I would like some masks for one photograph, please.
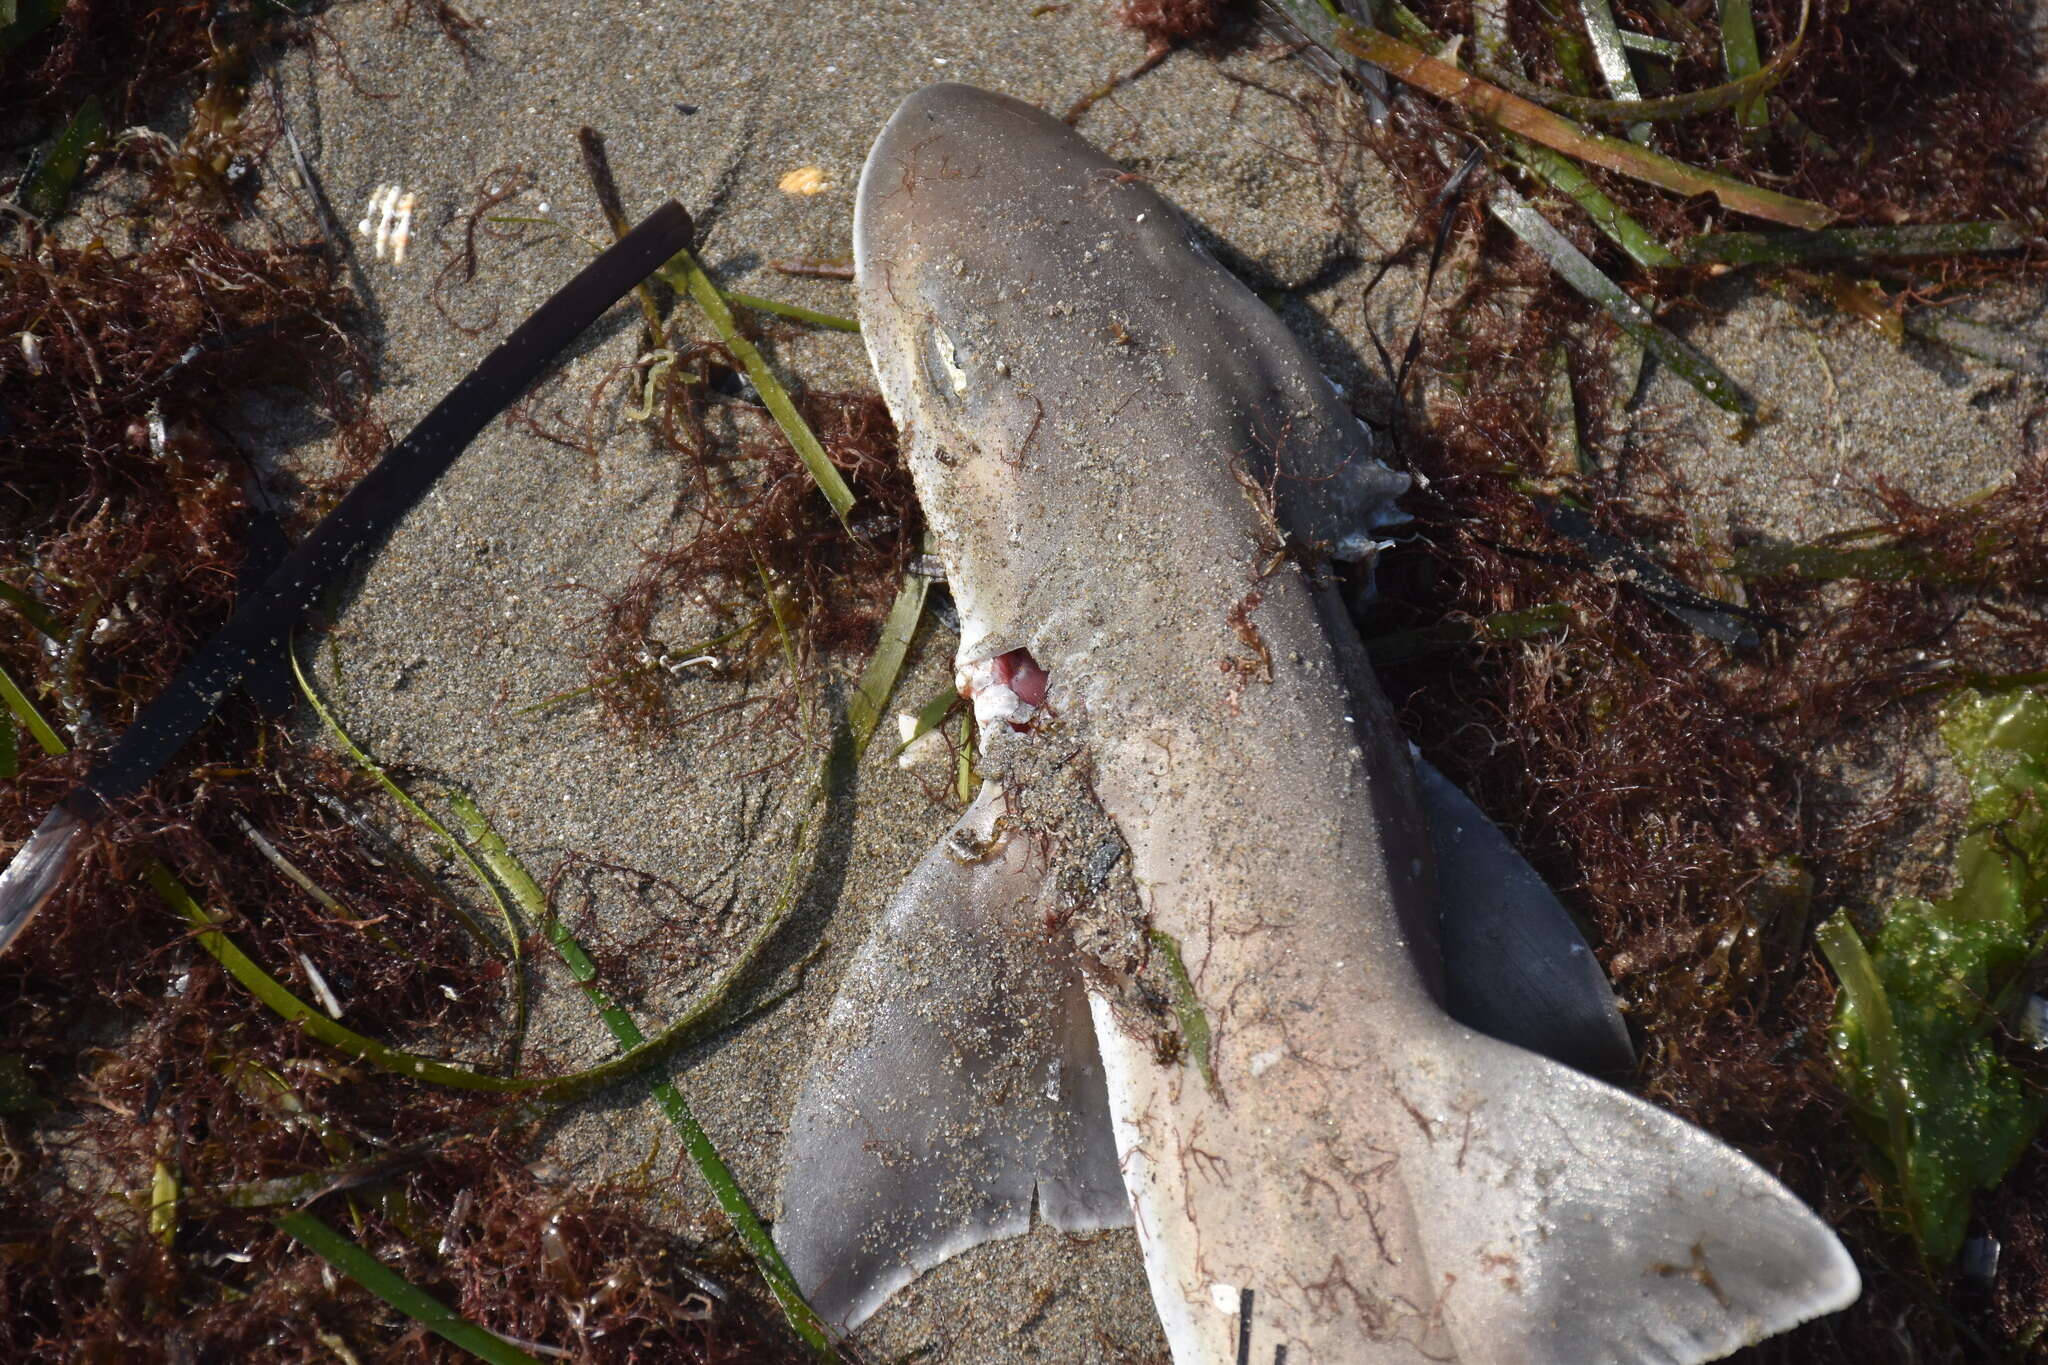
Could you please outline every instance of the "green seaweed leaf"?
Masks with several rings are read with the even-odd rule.
[[[445,826],[399,785],[356,742],[334,714],[301,666],[295,648],[286,652],[299,690],[329,733],[357,765],[409,813],[429,829],[462,865],[492,903],[505,937],[503,952],[510,965],[514,1019],[509,1051],[515,1062],[523,1046],[530,1015],[530,983],[524,956],[521,928],[504,896],[466,848],[452,836]],[[488,947],[494,947],[471,916],[450,898],[444,901],[472,936]]]
[[[1212,1037],[1211,1027],[1187,969],[1177,940],[1166,932],[1155,929],[1148,932],[1148,937],[1154,949],[1161,954],[1171,989],[1173,1007],[1187,1054],[1212,1093],[1218,1089],[1212,1065],[1211,1047]]]
[[[914,571],[906,573],[897,597],[885,622],[875,651],[849,698],[847,716],[856,754],[864,753],[884,714],[922,614],[931,579]]]
[[[159,1159],[154,1163],[152,1184],[148,1202],[147,1222],[151,1235],[168,1250],[176,1241],[182,1195],[182,1182],[175,1168],[169,1162]]]
[[[1515,160],[1536,177],[1573,200],[1598,228],[1639,264],[1649,269],[1679,265],[1678,258],[1631,216],[1622,211],[1573,160],[1547,146],[1510,134],[1506,141]],[[1522,69],[1512,47],[1504,2],[1498,0],[1474,8],[1475,35],[1482,55],[1488,58],[1487,70],[1509,78],[1520,76]],[[1586,11],[1589,27],[1595,22],[1592,10]],[[1603,9],[1611,28],[1612,15]]]
[[[64,632],[62,624],[45,608],[28,593],[0,579],[0,600],[14,607],[41,633],[51,640],[62,640]]]
[[[861,330],[858,321],[848,317],[736,291],[725,291],[724,296],[729,303],[754,311],[767,313],[830,330],[857,333]]]
[[[387,1071],[456,1088],[492,1092],[513,1092],[537,1088],[546,1083],[494,1076],[407,1053],[351,1030],[301,1001],[256,962],[220,928],[221,920],[206,909],[163,863],[151,857],[144,867],[145,876],[159,897],[193,927],[195,940],[240,984],[281,1017],[298,1025],[308,1034],[330,1046]],[[39,738],[46,736],[45,747],[54,756],[68,751],[31,703],[0,670],[0,690],[9,691],[8,703]]]
[[[1675,267],[1683,262],[1647,229],[1645,225],[1624,211],[1570,158],[1536,143],[1512,136],[1507,139],[1516,160],[1548,185],[1571,198],[1599,230],[1641,266],[1648,268]]]
[[[944,688],[921,705],[914,714],[910,732],[892,752],[892,760],[899,759],[921,738],[939,728],[962,700],[951,686]]]
[[[679,252],[659,273],[672,289],[691,297],[713,327],[723,345],[739,361],[759,396],[843,524],[855,502],[854,495],[758,349],[739,330],[726,297],[689,250]]]
[[[609,1067],[641,1073],[649,1092],[682,1139],[687,1152],[753,1260],[792,1328],[821,1362],[840,1360],[826,1327],[806,1301],[752,1203],[674,1081],[653,1071],[651,1064],[681,1040],[681,1024],[650,1041],[627,1010],[616,1002],[598,981],[598,968],[569,929],[555,916],[541,888],[466,794],[454,793],[449,800],[483,861],[532,923],[537,923],[621,1050]],[[813,847],[812,822],[805,818],[796,830],[796,848],[782,893],[762,928],[686,1019],[691,1032],[723,1006],[726,995],[784,923],[795,902],[798,870]],[[836,754],[826,755],[812,799],[822,791]]]
[[[2023,688],[2001,693],[1969,693],[1953,704],[1942,732],[1972,794],[1970,827],[1956,849],[1951,893],[1939,900],[1902,899],[1893,905],[1867,946],[1843,913],[1824,924],[1816,937],[1842,985],[1832,1034],[1835,1062],[1873,1152],[1872,1169],[1886,1195],[1882,1211],[1890,1224],[1913,1239],[1930,1265],[1946,1265],[1962,1247],[1973,1193],[1996,1185],[2048,1119],[2048,1101],[2001,1049],[1998,1037],[2048,944],[2048,689]]]
[[[72,189],[90,151],[105,139],[107,132],[106,119],[98,97],[88,95],[19,192],[21,206],[37,218],[47,221],[60,215],[69,201]]]
[[[1620,30],[1618,35],[1622,47],[1628,50],[1653,55],[1672,60],[1682,59],[1685,54],[1685,47],[1679,42],[1629,30]]]
[[[1749,0],[1721,0],[1719,11],[1724,66],[1731,80],[1738,81],[1755,75],[1763,68]],[[1746,138],[1758,136],[1769,126],[1765,100],[1758,97],[1739,104],[1736,109],[1736,122]]]
[[[1573,289],[1605,310],[1618,326],[1694,387],[1708,401],[1735,417],[1745,430],[1755,416],[1754,402],[1711,359],[1651,320],[1650,314],[1574,245],[1531,204],[1503,186],[1496,186],[1487,206],[1494,216],[1541,256]]]
[[[1372,662],[1378,666],[1399,663],[1445,649],[1471,645],[1495,644],[1533,638],[1566,630],[1575,623],[1571,607],[1562,603],[1541,603],[1523,609],[1498,612],[1476,620],[1449,619],[1432,626],[1375,637],[1367,642]]]
[[[161,862],[152,859],[145,866],[145,876],[160,898],[192,926],[195,940],[240,984],[280,1016],[327,1045],[387,1071],[457,1089],[501,1093],[515,1093],[540,1089],[544,1081],[490,1075],[401,1051],[345,1027],[299,999],[260,966],[219,927],[221,920],[206,909]]]
[[[1825,206],[1775,192],[1657,154],[1627,141],[1594,133],[1524,97],[1471,76],[1426,51],[1347,20],[1335,23],[1300,0],[1283,0],[1289,18],[1316,43],[1366,60],[1404,81],[1504,129],[1579,159],[1684,195],[1711,193],[1728,209],[1807,230],[1825,227],[1835,215]],[[1667,111],[1656,101],[1574,103],[1573,108],[1629,118],[1654,118]],[[1686,114],[1705,112],[1715,98],[1739,99],[1755,91],[1738,83],[1684,98]]]
[[[2009,253],[2025,250],[2027,237],[2023,227],[2000,220],[1882,227],[1831,228],[1812,231],[1763,232],[1730,231],[1699,234],[1684,244],[1684,257],[1689,263],[1742,265],[1840,260],[1856,261],[1900,257]]]
[[[56,21],[63,9],[63,0],[7,0],[0,8],[0,58],[11,54]]]
[[[1580,0],[1580,8],[1595,59],[1605,81],[1617,101],[1641,102],[1641,92],[1625,51],[1621,33],[1608,0]],[[1635,122],[1626,129],[1630,140],[1646,144],[1650,131],[1646,122]]]
[[[0,668],[0,701],[32,735],[47,755],[56,756],[67,752],[67,747],[4,668]]]
[[[311,1213],[293,1212],[277,1217],[277,1226],[326,1260],[329,1264],[392,1307],[469,1354],[492,1365],[541,1365],[536,1357],[461,1316],[439,1300],[408,1281],[354,1241]]]
[[[25,1057],[17,1053],[0,1053],[0,1115],[32,1114],[44,1109],[46,1102],[38,1090]]]

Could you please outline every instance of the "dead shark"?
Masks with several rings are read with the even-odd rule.
[[[1420,784],[1324,563],[1373,554],[1404,485],[1277,317],[1203,251],[1166,201],[1054,119],[1011,98],[940,85],[909,97],[875,142],[860,185],[854,234],[863,331],[960,610],[959,673],[982,721],[984,789],[913,875],[850,968],[792,1118],[778,1238],[801,1284],[829,1319],[850,1327],[926,1267],[1040,1217],[1073,1231],[1134,1221],[1155,1303],[1177,1365],[1356,1365],[1411,1360],[1574,1364],[1703,1361],[1853,1301],[1859,1276],[1830,1229],[1773,1178],[1712,1137],[1586,1074],[1462,1024],[1445,1011],[1444,947],[1468,988],[1489,943],[1545,897],[1502,839],[1433,774]],[[1540,970],[1498,972],[1465,995],[1500,1005],[1493,1031],[1557,1052],[1618,1027],[1564,937],[1539,935],[1528,951]]]

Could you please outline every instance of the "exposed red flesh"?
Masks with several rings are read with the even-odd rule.
[[[1035,660],[1027,649],[1020,648],[997,656],[993,662],[997,680],[1011,689],[1022,702],[1036,708],[1044,704],[1049,680],[1048,674]]]

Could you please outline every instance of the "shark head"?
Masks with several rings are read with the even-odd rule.
[[[960,85],[935,85],[908,97],[877,138],[860,181],[853,242],[866,343],[880,387],[904,428],[908,458],[963,609],[963,660],[1026,644],[1045,617],[1047,591],[1073,587],[1063,564],[1083,549],[1057,538],[1066,511],[1114,500],[1143,507],[1192,476],[1205,486],[1219,475],[1272,505],[1275,545],[1355,560],[1371,554],[1383,529],[1406,519],[1393,503],[1409,482],[1373,458],[1374,440],[1303,353],[1278,317],[1208,255],[1180,213],[1148,185],[1037,109],[1004,96]],[[1123,608],[1092,600],[1062,604],[1073,615]],[[1209,560],[1202,547],[1182,547],[1190,570]],[[988,509],[1005,509],[1012,525],[991,525]]]

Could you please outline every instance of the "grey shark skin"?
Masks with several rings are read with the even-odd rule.
[[[1103,1175],[1113,1161],[1131,1203],[1153,1297],[1177,1365],[1370,1365],[1418,1360],[1573,1364],[1704,1361],[1854,1300],[1859,1277],[1831,1231],[1770,1176],[1707,1134],[1591,1077],[1458,1024],[1444,1011],[1430,846],[1408,757],[1339,600],[1285,545],[1367,554],[1401,487],[1279,319],[1201,252],[1168,204],[1053,118],[1004,96],[942,85],[911,95],[875,143],[859,191],[855,235],[863,330],[962,615],[959,661],[993,716],[1006,710],[988,663],[1026,649],[1050,680],[1029,726],[983,725],[990,787],[918,873],[852,969],[793,1121],[779,1238],[801,1283],[837,1322],[856,1323],[901,1283],[962,1247],[1027,1226],[1032,1207],[1063,1227],[1115,1222]],[[1089,1150],[1095,1108],[1110,1113],[1115,1153]],[[1099,1064],[1091,1067],[1073,1002],[1085,993]],[[1006,952],[1043,960],[1035,978],[996,965]]]

